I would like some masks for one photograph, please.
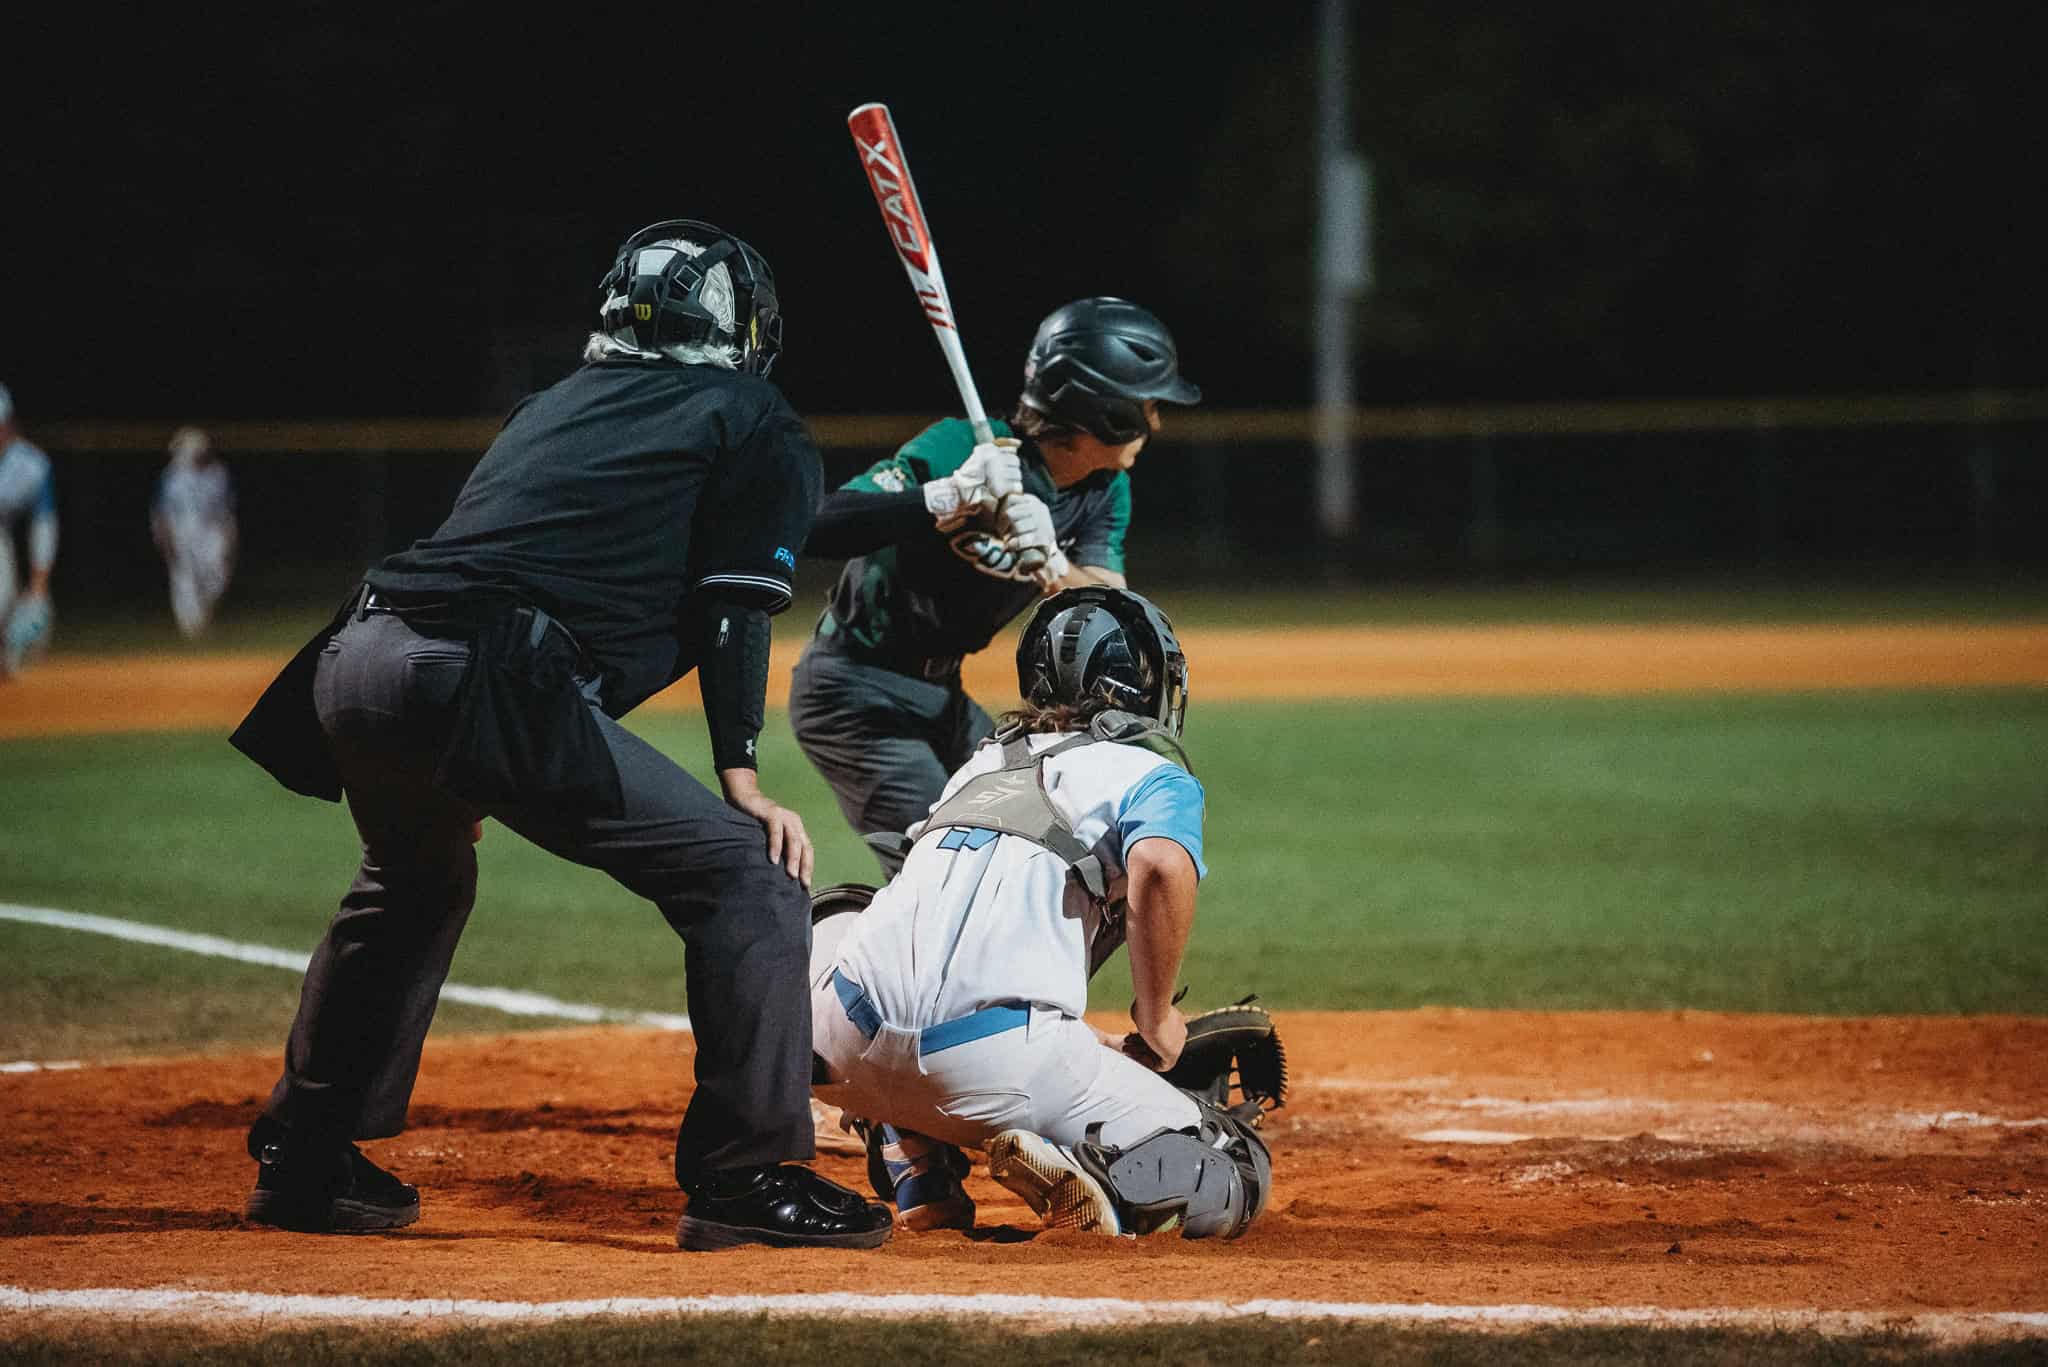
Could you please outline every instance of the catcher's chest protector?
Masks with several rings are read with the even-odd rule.
[[[1002,768],[972,778],[933,811],[925,830],[954,827],[987,829],[1021,837],[1052,851],[1066,862],[1091,896],[1093,912],[1084,926],[1091,976],[1123,942],[1122,905],[1110,906],[1102,861],[1081,842],[1052,803],[1045,788],[1043,766],[1050,757],[1102,741],[1136,743],[1149,748],[1163,740],[1186,768],[1185,753],[1159,725],[1127,713],[1112,711],[1097,715],[1087,732],[1070,736],[1033,755],[1027,733],[1013,734],[1002,741]]]

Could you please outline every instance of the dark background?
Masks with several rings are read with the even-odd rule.
[[[1089,293],[1125,293],[1168,319],[1210,411],[1299,406],[1310,400],[1316,8],[1310,4],[1098,4],[666,6],[541,12],[466,4],[81,8],[14,20],[0,308],[0,367],[30,435],[68,419],[206,420],[495,415],[573,366],[618,239],[659,217],[704,216],[753,241],[777,269],[788,329],[778,379],[802,413],[954,413],[959,403],[874,210],[843,121],[859,102],[892,106],[939,244],[970,359],[991,410],[1008,408],[1031,329],[1056,303]],[[1359,403],[1939,393],[2048,384],[2038,47],[2012,7],[1733,3],[1656,6],[1567,0],[1541,6],[1366,3],[1353,8],[1352,136],[1376,167],[1376,289],[1356,305]],[[2048,464],[2040,422],[1378,441],[1360,455],[1360,531],[1336,546],[1310,536],[1314,460],[1305,444],[1166,441],[1141,470],[1132,558],[1140,577],[1323,576],[1833,567],[1985,571],[2048,563]],[[231,450],[246,513],[241,595],[332,579],[434,527],[475,452],[380,452],[271,460]],[[46,439],[59,464],[68,602],[156,597],[154,553],[139,531],[161,449],[76,451]],[[834,478],[881,452],[828,449]]]
[[[1214,406],[1286,406],[1307,400],[1314,71],[1311,4],[1118,4],[1029,6],[675,5],[519,16],[509,5],[170,7],[32,19],[8,65],[21,99],[11,114],[4,376],[27,416],[463,415],[495,411],[570,365],[617,238],[662,216],[705,216],[754,241],[779,272],[790,334],[781,380],[805,412],[948,409],[947,379],[877,221],[842,121],[855,103],[891,104],[927,204],[972,360],[992,403],[1006,404],[1031,326],[1058,301],[1090,292],[1128,293],[1167,317]],[[1360,400],[1880,391],[2043,382],[2040,52],[2006,6],[1576,3],[1533,6],[1366,4],[1354,10],[1354,134],[1379,173],[1378,291],[1360,307]]]

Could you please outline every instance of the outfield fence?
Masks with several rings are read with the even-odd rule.
[[[2048,390],[1800,398],[1357,407],[1348,425],[1356,447],[1357,532],[1335,542],[1315,536],[1315,418],[1311,409],[1177,411],[1135,476],[1131,558],[1153,582],[1225,584],[1242,580],[1418,574],[1461,576],[1683,571],[2040,570],[2048,559]],[[498,425],[498,418],[294,420],[209,419],[201,416],[153,421],[68,421],[37,424],[28,434],[56,457],[64,532],[62,595],[76,607],[157,595],[158,567],[146,527],[149,496],[171,430],[188,422],[208,430],[234,470],[244,513],[240,593],[329,592],[340,577],[432,530]],[[834,482],[880,458],[931,420],[928,415],[821,415],[809,419]]]

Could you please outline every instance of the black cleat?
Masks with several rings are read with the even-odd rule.
[[[677,1228],[678,1247],[701,1252],[750,1244],[791,1247],[874,1248],[888,1240],[893,1220],[888,1208],[867,1201],[855,1191],[823,1178],[802,1165],[785,1164],[712,1173],[695,1184]]]
[[[365,1158],[352,1143],[299,1136],[266,1115],[258,1120],[249,1135],[248,1150],[259,1164],[256,1182],[245,1206],[245,1218],[253,1222],[304,1232],[364,1232],[394,1229],[415,1223],[419,1216],[418,1191]]]

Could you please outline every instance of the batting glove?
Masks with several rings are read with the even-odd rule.
[[[940,530],[951,530],[977,514],[995,510],[1005,497],[1017,493],[1023,485],[1017,438],[998,438],[974,447],[966,461],[951,475],[923,484],[924,501]]]
[[[1049,507],[1035,495],[1016,494],[1003,503],[998,515],[998,529],[1004,535],[1006,548],[1015,554],[1032,548],[1043,553],[1045,563],[1031,575],[1043,588],[1064,578],[1071,567],[1057,543],[1057,535]]]
[[[53,609],[47,593],[22,596],[7,622],[4,637],[0,637],[0,675],[16,674],[45,649],[53,620]]]

